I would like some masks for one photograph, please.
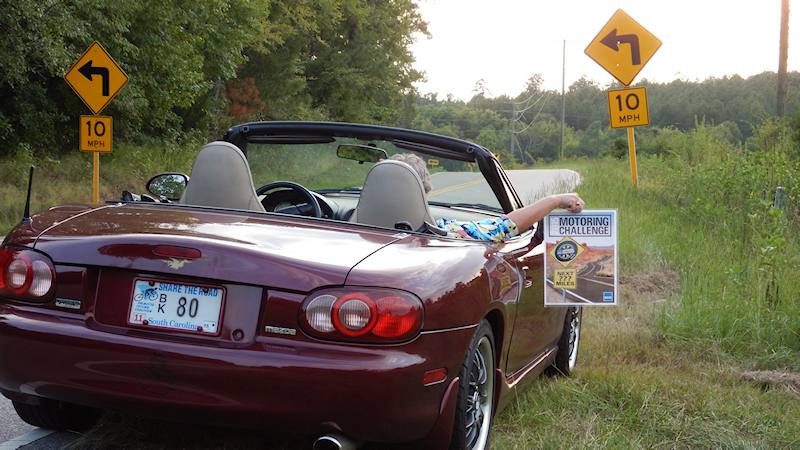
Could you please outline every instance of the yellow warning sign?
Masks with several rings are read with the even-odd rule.
[[[128,77],[105,50],[99,42],[95,41],[89,47],[65,74],[64,79],[94,114],[98,114],[106,107],[128,82]]]
[[[554,269],[553,274],[553,287],[557,289],[577,289],[577,269]]]
[[[614,128],[620,128],[640,126],[644,126],[649,124],[649,116],[646,92],[644,87],[628,88],[608,91],[608,97],[610,126]]]
[[[428,161],[427,159],[427,164],[431,166],[439,166],[440,163],[438,159],[429,159]]]
[[[584,52],[607,71],[623,85],[628,86],[660,47],[662,42],[622,10],[618,9],[587,47]]]
[[[565,237],[552,247],[551,254],[553,258],[564,266],[567,266],[581,254],[584,250],[583,246],[582,246],[570,237]]]
[[[108,116],[103,116],[81,115],[79,124],[80,150],[89,152],[112,153],[112,117]]]

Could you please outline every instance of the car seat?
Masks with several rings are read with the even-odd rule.
[[[411,231],[425,230],[426,224],[434,224],[427,202],[427,198],[420,177],[412,167],[404,162],[392,160],[383,160],[374,165],[367,175],[364,183],[358,203],[350,221],[365,224]]]
[[[194,162],[189,183],[178,203],[182,204],[246,210],[262,212],[266,212],[256,194],[248,162],[240,149],[231,143],[220,141],[216,141],[205,145],[198,154]]]

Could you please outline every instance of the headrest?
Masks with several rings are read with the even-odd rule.
[[[239,148],[230,143],[222,141],[216,141],[205,145],[197,155],[192,169],[190,181],[179,203],[185,204],[248,210],[265,212],[256,194],[247,160]]]
[[[426,195],[420,177],[411,166],[404,162],[392,160],[385,160],[375,164],[367,175],[353,218],[354,222],[392,228],[399,223],[407,222],[413,230],[420,229],[424,222],[434,223],[428,208]]]

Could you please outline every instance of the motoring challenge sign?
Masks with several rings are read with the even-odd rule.
[[[618,274],[616,210],[586,210],[577,214],[564,212],[552,213],[544,218],[544,241],[546,246],[544,276],[544,301],[546,306],[603,306],[616,305],[618,301]]]

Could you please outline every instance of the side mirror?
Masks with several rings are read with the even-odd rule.
[[[182,173],[162,173],[153,177],[146,183],[146,190],[157,197],[162,196],[172,201],[179,200],[187,186],[189,180],[188,176]]]

